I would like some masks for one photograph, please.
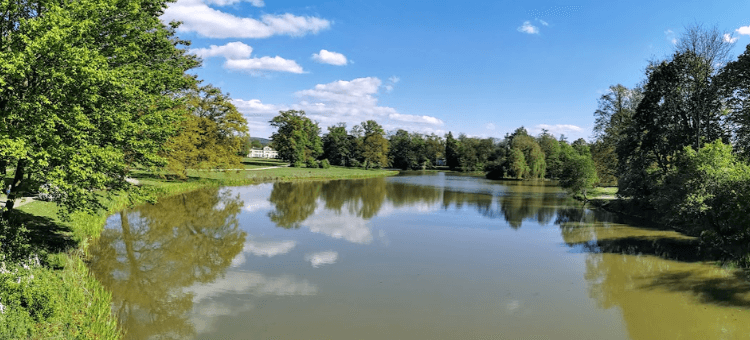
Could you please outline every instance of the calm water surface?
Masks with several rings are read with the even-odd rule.
[[[269,184],[198,191],[162,200],[156,205],[146,205],[111,216],[98,244],[91,247],[93,273],[113,294],[113,308],[129,338],[266,339],[470,339],[735,339],[750,338],[750,287],[738,274],[696,261],[696,242],[672,232],[628,225],[606,213],[585,208],[549,183],[490,181],[475,177],[436,173],[372,179]]]

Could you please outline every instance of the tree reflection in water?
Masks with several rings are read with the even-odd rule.
[[[533,220],[542,225],[549,224],[555,216],[557,208],[567,200],[554,185],[544,182],[501,182],[509,189],[499,195],[470,189],[450,188],[396,181],[392,181],[386,178],[374,178],[362,180],[342,180],[319,182],[275,183],[269,200],[275,209],[268,214],[270,218],[278,227],[289,228],[297,228],[315,213],[319,205],[326,210],[339,214],[346,213],[367,220],[375,216],[388,202],[393,208],[410,207],[422,208],[441,207],[445,210],[453,208],[460,209],[465,206],[472,207],[483,216],[490,218],[502,218],[514,229],[520,228],[524,220]]]
[[[189,322],[187,313],[193,308],[193,294],[183,290],[195,284],[211,282],[224,272],[236,255],[241,252],[246,235],[238,226],[237,216],[244,203],[237,197],[232,197],[229,192],[216,189],[207,189],[163,199],[156,205],[146,205],[120,213],[119,225],[106,227],[97,243],[90,248],[91,256],[90,266],[99,281],[113,293],[113,308],[123,329],[129,330],[126,338],[143,339],[154,336],[170,338],[183,338],[194,334],[193,325]]]

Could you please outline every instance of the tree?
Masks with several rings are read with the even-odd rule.
[[[231,102],[228,96],[223,94],[218,88],[208,85],[187,91],[186,113],[179,132],[176,136],[169,140],[164,156],[169,162],[169,168],[183,178],[187,177],[187,168],[202,168],[227,167],[239,165],[240,159],[238,155],[242,150],[243,140],[247,141],[247,121]]]
[[[728,121],[732,129],[732,139],[737,150],[745,157],[750,157],[750,43],[741,55],[734,61],[729,62],[719,75],[719,81],[722,91],[722,97],[726,98],[726,102],[728,107]]]
[[[390,137],[390,157],[393,167],[405,170],[416,168],[418,163],[417,157],[417,153],[412,142],[412,137],[407,131],[400,129]]]
[[[521,176],[524,178],[528,177],[533,178],[543,178],[546,171],[546,167],[545,156],[536,140],[532,137],[528,135],[527,131],[522,126],[510,136],[510,145],[511,149],[517,149],[523,153],[527,171]]]
[[[165,25],[159,20],[167,1],[150,0],[121,2],[92,0],[88,1],[38,2],[5,2],[1,4],[4,19],[0,25],[0,110],[4,116],[0,123],[0,159],[13,160],[17,165],[5,216],[9,217],[16,198],[40,184],[46,184],[51,189],[63,215],[76,210],[96,211],[100,206],[97,191],[109,189],[125,189],[129,186],[125,180],[131,166],[137,164],[149,166],[165,164],[163,158],[159,156],[167,139],[173,135],[181,114],[179,93],[194,84],[194,77],[186,75],[186,71],[200,64],[197,59],[182,48],[189,44],[175,37],[176,24]],[[23,185],[23,174],[32,174],[32,180]]]
[[[388,140],[384,138],[385,133],[382,127],[378,123],[373,120],[369,120],[360,124],[363,132],[362,155],[363,161],[366,169],[370,167],[385,167],[389,165],[388,158],[389,147]]]
[[[351,155],[352,144],[347,132],[345,123],[340,123],[336,125],[328,127],[328,134],[325,135],[322,140],[323,144],[323,158],[328,159],[330,163],[345,166]]]
[[[562,145],[563,163],[562,172],[559,180],[562,187],[576,194],[581,194],[586,201],[587,199],[586,193],[588,189],[592,188],[598,180],[595,166],[590,153],[588,146],[584,144],[579,144],[576,149],[566,143]]]
[[[547,176],[551,178],[558,178],[561,171],[560,150],[560,143],[546,130],[542,130],[542,134],[536,140],[545,156],[546,172]]]
[[[294,166],[300,166],[308,160],[317,158],[322,152],[322,142],[319,136],[320,130],[318,125],[305,116],[305,111],[300,111],[291,110],[287,111],[280,111],[279,115],[275,117],[270,121],[271,125],[277,128],[277,132],[273,133],[271,137],[273,147],[278,151],[279,158],[289,162]]]
[[[521,179],[527,176],[530,170],[526,162],[525,156],[521,150],[517,148],[512,148],[508,156],[508,175],[512,177],[512,178]]]
[[[445,147],[446,166],[453,170],[460,166],[459,159],[458,142],[454,138],[450,130],[446,136]]]

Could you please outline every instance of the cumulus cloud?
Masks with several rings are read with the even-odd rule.
[[[206,0],[178,0],[167,8],[161,18],[163,22],[179,21],[184,23],[177,29],[182,32],[195,32],[202,36],[212,38],[265,38],[277,35],[302,36],[308,34],[315,34],[330,27],[331,23],[327,20],[321,18],[308,16],[297,16],[289,13],[277,15],[265,14],[259,19],[235,16],[215,9],[208,6]],[[238,3],[238,0],[212,0],[207,2],[222,5]],[[250,1],[253,5],[262,4],[264,1]]]
[[[278,56],[272,58],[267,56],[259,58],[243,59],[229,59],[225,61],[224,66],[226,69],[243,71],[253,75],[258,75],[264,73],[261,71],[269,71],[286,72],[299,74],[304,73],[304,69],[293,60],[289,60]]]
[[[312,267],[317,268],[323,265],[329,264],[333,264],[337,261],[338,257],[338,253],[334,251],[326,251],[324,252],[320,252],[306,255],[305,257],[306,261],[311,262]]]
[[[296,73],[304,73],[304,69],[293,60],[285,59],[279,56],[273,57],[266,56],[258,58],[250,58],[253,51],[252,47],[243,43],[239,42],[231,42],[221,46],[212,45],[208,48],[202,48],[192,49],[189,51],[200,57],[205,58],[223,56],[226,60],[223,66],[225,69],[236,70],[248,73],[252,75],[259,75],[266,71],[270,71]]]
[[[723,36],[723,40],[726,42],[730,43],[734,43],[739,39],[736,37],[732,37],[730,34],[726,33]]]
[[[312,59],[320,63],[329,64],[339,66],[346,65],[348,61],[346,57],[343,54],[335,52],[324,50],[326,49],[321,49],[320,53],[313,54]]]
[[[205,3],[210,4],[214,4],[220,6],[232,5],[243,1],[241,0],[204,0]],[[244,0],[245,2],[249,2],[252,6],[257,7],[262,7],[265,5],[263,0]]]
[[[496,126],[492,123],[488,123],[484,125],[485,129],[490,130],[495,130]]]
[[[262,242],[250,240],[244,244],[243,251],[232,260],[231,267],[238,267],[246,262],[245,254],[249,254],[261,257],[271,257],[285,254],[291,251],[296,245],[296,241],[268,242]]]
[[[744,26],[737,29],[736,32],[741,35],[750,35],[750,25],[746,26]]]
[[[522,26],[521,26],[516,29],[520,32],[530,34],[537,34],[539,33],[539,29],[535,26],[532,25],[530,21],[525,21]]]
[[[257,99],[248,100],[236,99],[233,102],[240,112],[244,114],[248,120],[251,135],[260,136],[269,136],[273,131],[267,122],[280,111],[292,109],[305,111],[310,118],[319,122],[322,128],[343,122],[350,126],[355,125],[367,120],[375,120],[387,130],[401,128],[424,133],[445,133],[434,128],[445,124],[441,119],[427,115],[413,115],[400,113],[395,108],[378,105],[378,93],[381,88],[386,88],[378,77],[365,77],[351,80],[340,80],[324,84],[319,84],[310,89],[295,92],[294,95],[298,100],[295,104],[281,105],[264,103]]]
[[[253,51],[252,47],[243,43],[238,41],[239,42],[231,42],[222,46],[212,45],[208,48],[191,49],[190,52],[202,58],[207,58],[219,56],[223,56],[227,59],[240,59],[249,58]]]

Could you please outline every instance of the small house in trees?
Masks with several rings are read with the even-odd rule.
[[[255,158],[277,158],[278,156],[278,152],[270,147],[266,146],[261,149],[254,149],[256,148],[251,149],[249,155],[248,153],[248,157]]]

